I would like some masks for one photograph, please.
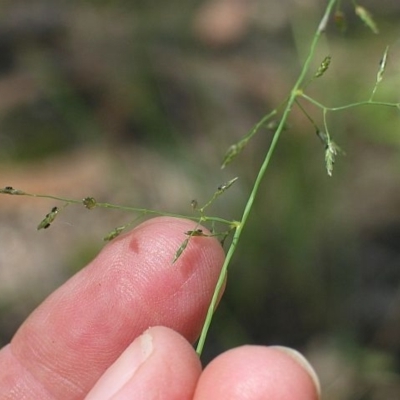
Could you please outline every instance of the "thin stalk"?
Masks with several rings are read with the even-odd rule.
[[[245,206],[241,221],[237,225],[232,242],[228,251],[217,282],[214,293],[209,306],[201,334],[197,345],[196,352],[201,355],[208,332],[219,297],[227,275],[227,270],[235,251],[244,227],[250,214],[252,208],[260,186],[266,171],[281,134],[284,129],[286,122],[296,98],[301,92],[299,89],[304,80],[315,52],[316,46],[321,35],[325,29],[327,20],[328,20],[333,6],[337,0],[330,0],[312,41],[309,53],[298,78],[291,92],[277,129],[274,134],[270,147],[262,164],[249,197]]]
[[[394,103],[378,101],[370,100],[361,101],[361,102],[347,104],[342,106],[334,107],[328,107],[317,101],[311,97],[301,92],[300,96],[316,106],[322,109],[326,109],[328,111],[340,111],[352,108],[369,105],[379,106],[383,106],[396,108],[400,108],[400,103]]]
[[[174,213],[156,210],[152,210],[144,208],[140,208],[136,207],[119,205],[110,203],[102,202],[95,202],[95,207],[126,211],[141,214],[141,216],[148,215],[170,216],[169,217],[188,219],[196,222],[199,220],[199,216],[193,216]],[[74,204],[78,204],[83,205],[83,200],[65,198],[63,197],[44,194],[29,193],[27,192],[18,190],[17,193],[7,193],[13,195],[19,195],[38,198],[43,198],[63,202],[67,205]],[[200,217],[202,222],[216,222],[224,224],[230,226],[236,222],[229,220],[222,218],[214,216],[209,216],[203,215]]]

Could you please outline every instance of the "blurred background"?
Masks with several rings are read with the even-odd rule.
[[[189,0],[149,1],[2,0],[0,6],[0,186],[80,199],[90,195],[102,201],[188,214],[192,198],[204,204],[220,184],[238,175],[239,181],[213,205],[212,214],[238,220],[273,134],[263,128],[238,158],[224,170],[219,170],[226,149],[283,100],[294,83],[324,9],[318,0]],[[324,149],[309,121],[294,108],[261,188],[260,193],[230,269],[227,289],[214,320],[204,354],[204,363],[225,349],[246,343],[287,345],[297,348],[309,358],[320,376],[325,399],[400,399],[400,114],[395,108],[365,106],[327,115],[331,135],[347,154],[337,158],[332,179],[327,176],[324,164]],[[70,206],[61,213],[49,231],[36,231],[36,226],[54,205],[54,201],[0,195],[0,345],[6,344],[26,316],[52,291],[88,262],[103,246],[102,238],[112,229],[134,218],[127,213]],[[325,75],[310,86],[307,93],[329,107],[369,99],[385,46],[391,45],[387,68],[375,100],[399,103],[400,65],[399,1],[392,0],[361,2],[372,12],[380,32],[374,35],[356,16],[350,2],[342,2],[348,29],[342,33],[331,21],[317,51],[314,72],[325,55],[332,55],[332,63]],[[304,102],[309,115],[322,127],[322,111]]]

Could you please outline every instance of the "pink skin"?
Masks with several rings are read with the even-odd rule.
[[[18,330],[11,343],[0,351],[0,399],[83,399],[86,395],[88,400],[117,399],[235,399],[318,399],[317,390],[312,377],[297,360],[278,348],[247,346],[231,350],[216,358],[202,373],[199,359],[190,344],[198,337],[218,276],[224,257],[218,241],[212,238],[193,237],[188,246],[176,263],[172,264],[174,254],[186,237],[184,232],[194,228],[195,224],[190,221],[162,217],[149,220],[125,235],[119,237],[106,246],[94,260],[50,296],[38,307]]]

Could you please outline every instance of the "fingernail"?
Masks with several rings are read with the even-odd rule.
[[[317,391],[318,397],[320,397],[321,393],[321,389],[319,380],[317,375],[315,371],[311,365],[303,355],[297,351],[293,349],[281,346],[271,346],[287,354],[302,367],[307,371],[313,381]]]
[[[114,396],[118,391],[122,389],[127,382],[131,379],[140,367],[149,357],[152,353],[153,349],[153,339],[150,333],[147,331],[137,338],[132,343],[121,355],[111,367],[106,371],[86,397],[85,400],[107,400]]]

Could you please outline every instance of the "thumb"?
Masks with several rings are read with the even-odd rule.
[[[196,384],[201,372],[201,365],[198,357],[191,345],[180,335],[171,329],[164,327],[155,327],[149,329],[133,341],[116,361],[102,376],[89,393],[85,399],[86,400],[135,399],[137,400],[155,398],[162,392],[164,399],[192,399]]]

